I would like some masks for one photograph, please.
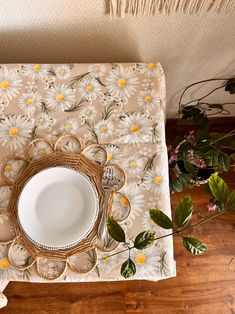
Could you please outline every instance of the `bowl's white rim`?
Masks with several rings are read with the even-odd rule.
[[[68,166],[57,166],[53,167],[48,167],[38,172],[27,180],[18,196],[16,203],[17,214],[17,218],[20,228],[29,241],[38,246],[49,250],[57,250],[59,249],[64,250],[73,247],[78,244],[83,240],[88,237],[92,230],[95,224],[98,217],[99,211],[99,198],[98,193],[93,183],[92,183],[87,175],[78,170]],[[18,212],[18,208],[21,195],[26,185],[38,174],[45,171],[54,168],[60,168],[69,169],[80,174],[84,177],[91,187],[94,193],[94,195],[96,202],[95,211],[95,215],[89,228],[83,236],[79,238],[75,241],[66,245],[62,245],[54,246],[46,245],[35,240],[30,237],[24,229],[21,223]]]

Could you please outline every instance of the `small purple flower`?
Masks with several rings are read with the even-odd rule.
[[[187,136],[186,138],[189,143],[193,146],[195,145],[195,135],[194,137],[195,130],[191,130]]]
[[[207,205],[208,212],[209,211],[216,211],[217,210],[217,206],[218,205],[214,204],[211,203]]]
[[[178,150],[176,149],[170,152],[170,157],[169,161],[170,165],[173,161],[177,161],[178,159]]]

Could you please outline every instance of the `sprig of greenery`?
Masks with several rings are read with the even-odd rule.
[[[91,72],[86,72],[79,75],[74,77],[71,81],[69,86],[72,88],[75,86],[73,85],[75,85],[86,76]]]
[[[87,101],[84,99],[82,99],[78,102],[77,102],[69,108],[63,111],[68,112],[73,112],[78,111],[83,107],[83,103]]]
[[[89,130],[90,131],[92,136],[97,144],[98,143],[99,143],[98,137],[95,131],[94,126],[95,125],[91,124],[88,120],[85,120],[85,124],[88,126]]]
[[[132,246],[129,243],[126,239],[125,233],[121,226],[111,217],[108,218],[107,229],[110,236],[116,241],[124,244],[126,248],[120,251],[114,253],[106,257],[105,258],[120,254],[129,250],[129,258],[121,265],[121,275],[126,278],[133,276],[136,272],[136,267],[134,261],[131,260],[130,255],[130,251],[134,248],[142,250],[152,245],[156,241],[174,235],[181,236],[183,245],[187,251],[195,255],[199,255],[205,253],[207,250],[207,246],[201,240],[183,235],[181,234],[188,230],[205,223],[225,213],[233,211],[235,208],[235,189],[230,193],[227,185],[223,179],[216,174],[212,174],[208,181],[208,193],[212,196],[214,204],[219,202],[221,206],[217,208],[217,213],[212,216],[203,219],[193,224],[189,225],[193,212],[193,205],[190,195],[185,195],[179,202],[175,210],[173,221],[162,211],[156,208],[151,208],[149,212],[150,213],[150,217],[156,224],[164,229],[174,229],[171,233],[158,237],[155,237],[155,231],[149,230],[143,231],[137,235]],[[166,266],[164,260],[166,254],[162,254],[160,259],[162,266],[161,272],[163,272]]]

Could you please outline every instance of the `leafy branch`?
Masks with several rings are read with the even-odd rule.
[[[110,116],[111,118],[111,116],[115,110],[117,105],[114,101],[113,103],[112,103],[108,106],[106,107],[108,108],[105,108],[103,113],[102,114],[102,119],[105,120],[107,120]]]
[[[43,100],[41,109],[43,113],[48,114],[49,114],[50,110],[47,104],[46,104]]]
[[[212,197],[211,202],[213,206],[216,205],[217,213],[212,216],[203,219],[193,224],[189,225],[193,212],[193,206],[191,197],[189,195],[185,195],[178,204],[175,210],[173,222],[162,210],[155,208],[151,208],[149,212],[150,214],[150,218],[159,226],[164,229],[172,229],[173,231],[162,236],[156,237],[155,231],[149,230],[139,233],[136,237],[132,246],[129,243],[126,239],[125,233],[121,226],[111,217],[108,218],[107,229],[110,236],[116,241],[124,244],[126,248],[103,258],[106,258],[117,255],[124,252],[129,251],[129,258],[121,265],[121,275],[126,278],[133,276],[136,272],[136,266],[134,262],[130,257],[130,251],[135,248],[141,250],[145,249],[152,245],[156,241],[171,236],[176,235],[182,238],[183,245],[187,251],[195,255],[199,255],[205,253],[207,250],[207,246],[201,240],[183,235],[181,234],[186,231],[214,219],[219,216],[235,210],[235,189],[230,193],[227,185],[222,178],[215,174],[212,174],[208,181],[208,192]],[[161,273],[164,271],[165,263],[164,264],[165,253],[160,258],[161,266]]]
[[[85,120],[85,124],[88,126],[89,130],[90,131],[92,136],[97,144],[98,143],[99,143],[98,137],[96,133],[93,125],[87,120]]]
[[[68,112],[72,112],[79,111],[83,106],[82,102],[83,103],[87,101],[85,99],[81,99],[81,101],[79,102],[77,102],[69,108],[63,111]]]
[[[91,72],[86,72],[84,73],[83,73],[79,75],[74,77],[71,81],[69,86],[72,88],[80,81]]]

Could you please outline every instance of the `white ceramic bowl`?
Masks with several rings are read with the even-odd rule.
[[[72,247],[88,236],[95,224],[99,210],[99,201],[98,194],[96,189],[87,176],[80,172],[75,170],[63,167],[48,168],[38,173],[30,179],[23,189],[18,200],[18,217],[21,227],[30,240],[35,243],[48,249],[62,249]]]

